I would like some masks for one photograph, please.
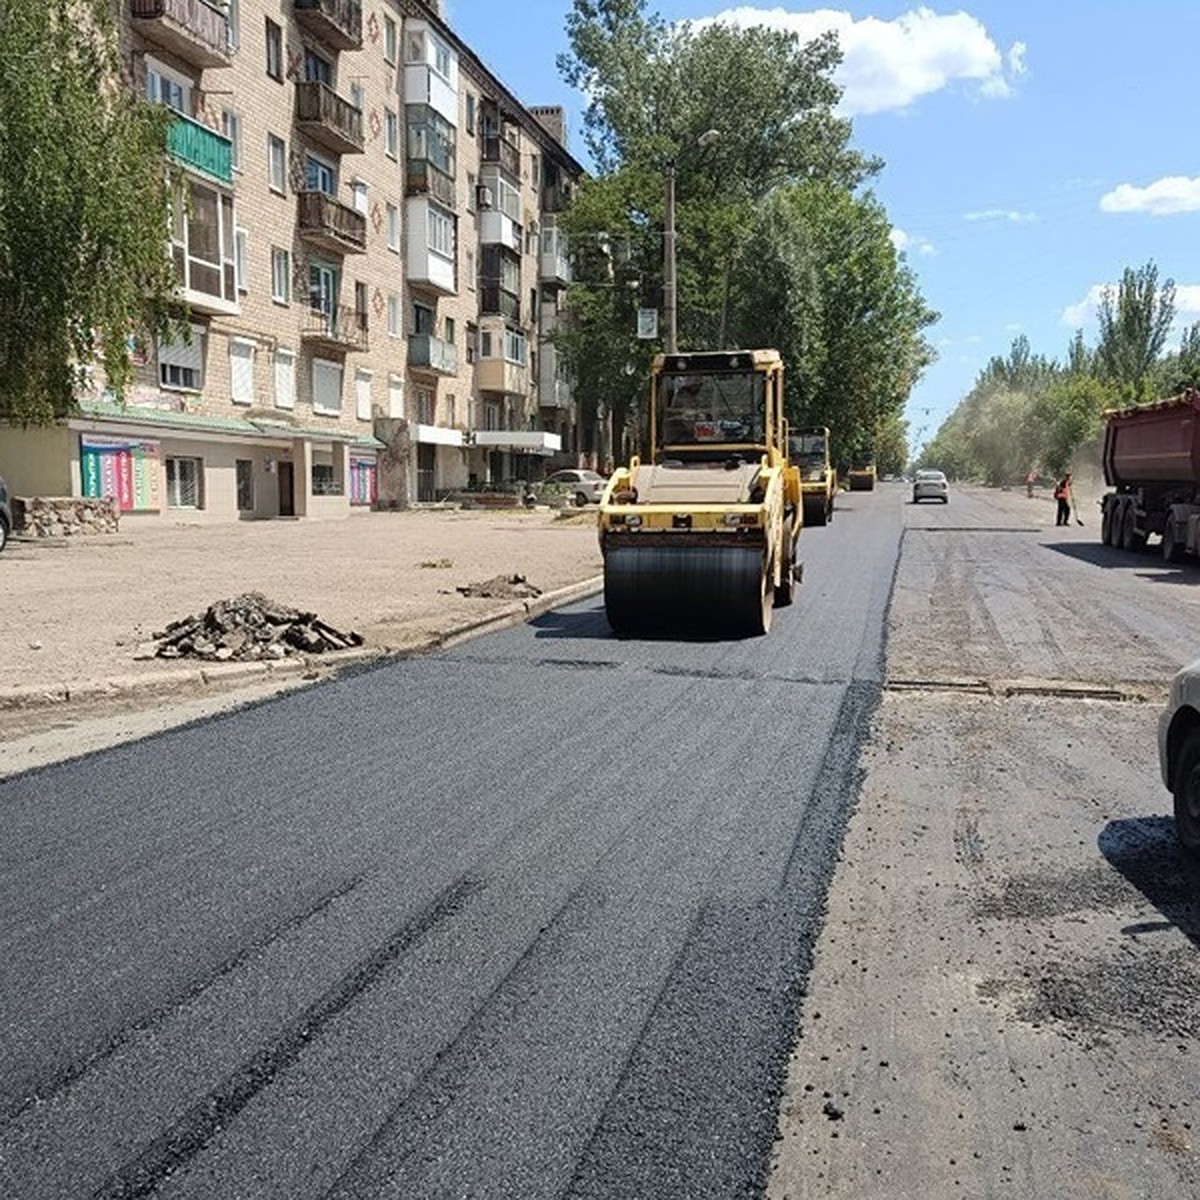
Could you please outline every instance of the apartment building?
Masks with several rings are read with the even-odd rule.
[[[129,84],[174,110],[168,152],[187,182],[171,221],[171,252],[190,317],[190,339],[133,347],[138,380],[120,407],[99,386],[81,399],[81,413],[53,430],[5,431],[0,467],[15,494],[116,496],[123,511],[140,518],[340,517],[375,507],[401,507],[474,484],[538,477],[549,468],[574,462],[579,442],[572,391],[548,337],[562,319],[570,262],[556,222],[583,170],[566,150],[561,109],[525,109],[452,32],[434,5],[400,0],[122,0],[122,46]]]

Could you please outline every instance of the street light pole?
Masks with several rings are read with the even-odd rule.
[[[675,232],[675,165],[673,160],[667,164],[665,182],[664,259],[663,271],[664,349],[667,354],[674,354],[677,350],[677,310]]]

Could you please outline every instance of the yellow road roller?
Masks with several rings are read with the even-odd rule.
[[[808,525],[823,526],[832,520],[838,488],[838,477],[830,456],[830,430],[823,426],[813,426],[792,431],[789,436],[788,459],[797,466],[801,477],[803,520]]]
[[[777,351],[762,349],[664,354],[654,358],[649,399],[649,454],[646,463],[636,456],[613,473],[600,500],[599,535],[604,564],[605,611],[610,625],[618,635],[703,629],[738,636],[762,635],[769,629],[773,606],[790,604],[800,573],[796,546],[803,520],[799,470],[787,463],[782,361]]]

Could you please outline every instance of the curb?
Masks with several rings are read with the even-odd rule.
[[[545,593],[532,599],[509,602],[500,609],[459,623],[445,632],[404,647],[366,646],[325,655],[300,655],[274,662],[211,663],[167,670],[150,675],[126,675],[68,685],[27,686],[0,691],[0,713],[92,703],[97,701],[168,696],[188,689],[225,691],[275,678],[301,677],[313,680],[334,677],[346,668],[372,662],[404,658],[450,647],[486,633],[505,628],[601,592],[604,576],[598,576]]]

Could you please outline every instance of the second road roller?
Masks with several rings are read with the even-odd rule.
[[[600,501],[599,534],[603,558],[605,610],[610,626],[619,634],[704,630],[739,636],[762,635],[769,629],[773,607],[789,604],[801,572],[796,549],[804,516],[799,469],[788,464],[782,362],[778,351],[762,349],[659,354],[653,361],[649,401],[649,454],[646,462],[636,455],[613,473]]]

